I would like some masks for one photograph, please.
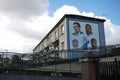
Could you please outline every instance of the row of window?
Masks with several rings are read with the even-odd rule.
[[[64,34],[64,24],[63,26],[62,24],[61,28],[60,32],[61,30],[61,35]],[[58,37],[58,31],[55,31],[55,39],[59,38]]]
[[[38,53],[41,49],[43,50],[47,45],[51,45],[49,44],[54,41],[52,41],[53,39],[51,38],[53,38],[51,34],[47,39],[47,42],[45,43],[40,44],[36,49]],[[63,35],[65,30],[64,28],[65,28],[63,24],[60,28],[60,34]],[[58,39],[58,33],[57,29],[54,33],[54,38],[55,40]],[[64,49],[64,42],[61,42],[61,49]],[[40,46],[41,44],[41,48],[40,50]]]
[[[47,40],[47,45],[51,44],[49,43],[54,41],[52,41],[53,39],[51,38],[53,38],[51,34],[50,36]],[[64,25],[62,25],[60,29],[60,34],[63,35],[64,33]],[[55,40],[58,39],[58,33],[57,29],[54,33],[54,38]],[[42,49],[46,48],[45,47],[45,44],[44,46],[45,42],[43,45],[42,43]],[[62,49],[64,47],[64,43],[61,43]]]
[[[61,34],[64,34],[64,25],[62,25],[61,28]]]
[[[64,34],[64,25],[62,25],[61,28],[61,35]],[[64,42],[61,42],[61,50],[64,49]]]

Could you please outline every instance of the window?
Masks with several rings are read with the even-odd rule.
[[[64,34],[64,25],[62,25],[61,28],[61,34]]]
[[[47,37],[47,47],[49,44],[49,37]]]
[[[50,35],[50,39],[49,37],[50,40],[50,44],[52,41],[52,35]]]
[[[61,50],[65,49],[64,48],[64,42],[61,42]]]
[[[58,33],[59,32],[55,31],[55,41],[58,37]]]
[[[42,43],[42,51],[44,49],[44,45]]]

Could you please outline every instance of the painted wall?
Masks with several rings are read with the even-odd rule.
[[[68,58],[74,58],[79,57],[85,54],[86,51],[94,50],[95,51],[100,51],[100,49],[98,49],[102,46],[105,46],[105,42],[104,27],[103,22],[93,21],[88,20],[76,19],[72,19],[68,18],[67,21],[67,26],[66,24],[67,28],[67,48],[71,50],[71,49],[75,51],[76,52],[71,51],[73,52],[68,52]]]

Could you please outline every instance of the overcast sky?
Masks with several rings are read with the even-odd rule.
[[[120,43],[120,37],[118,36],[120,31],[120,25],[113,23],[112,20],[105,16],[95,14],[94,12],[90,11],[84,11],[79,9],[79,7],[72,5],[72,2],[69,6],[69,4],[61,4],[59,7],[51,5],[54,3],[47,0],[0,0],[0,51],[4,51],[6,50],[14,52],[32,52],[33,49],[40,41],[54,26],[60,19],[64,14],[75,14],[99,18],[106,19],[105,26],[105,31],[106,41],[107,45]],[[110,13],[111,15],[113,14],[111,13]],[[53,11],[52,9],[53,6]],[[103,13],[102,11],[101,14]],[[65,0],[61,0],[63,1]],[[58,8],[55,8],[56,7]]]

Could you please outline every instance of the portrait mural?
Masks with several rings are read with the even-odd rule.
[[[90,48],[95,49],[100,46],[99,32],[99,28],[97,23],[87,22],[77,21],[69,20],[69,36],[70,40],[69,38],[70,42],[69,40],[70,44],[70,49],[85,49],[85,50]]]

